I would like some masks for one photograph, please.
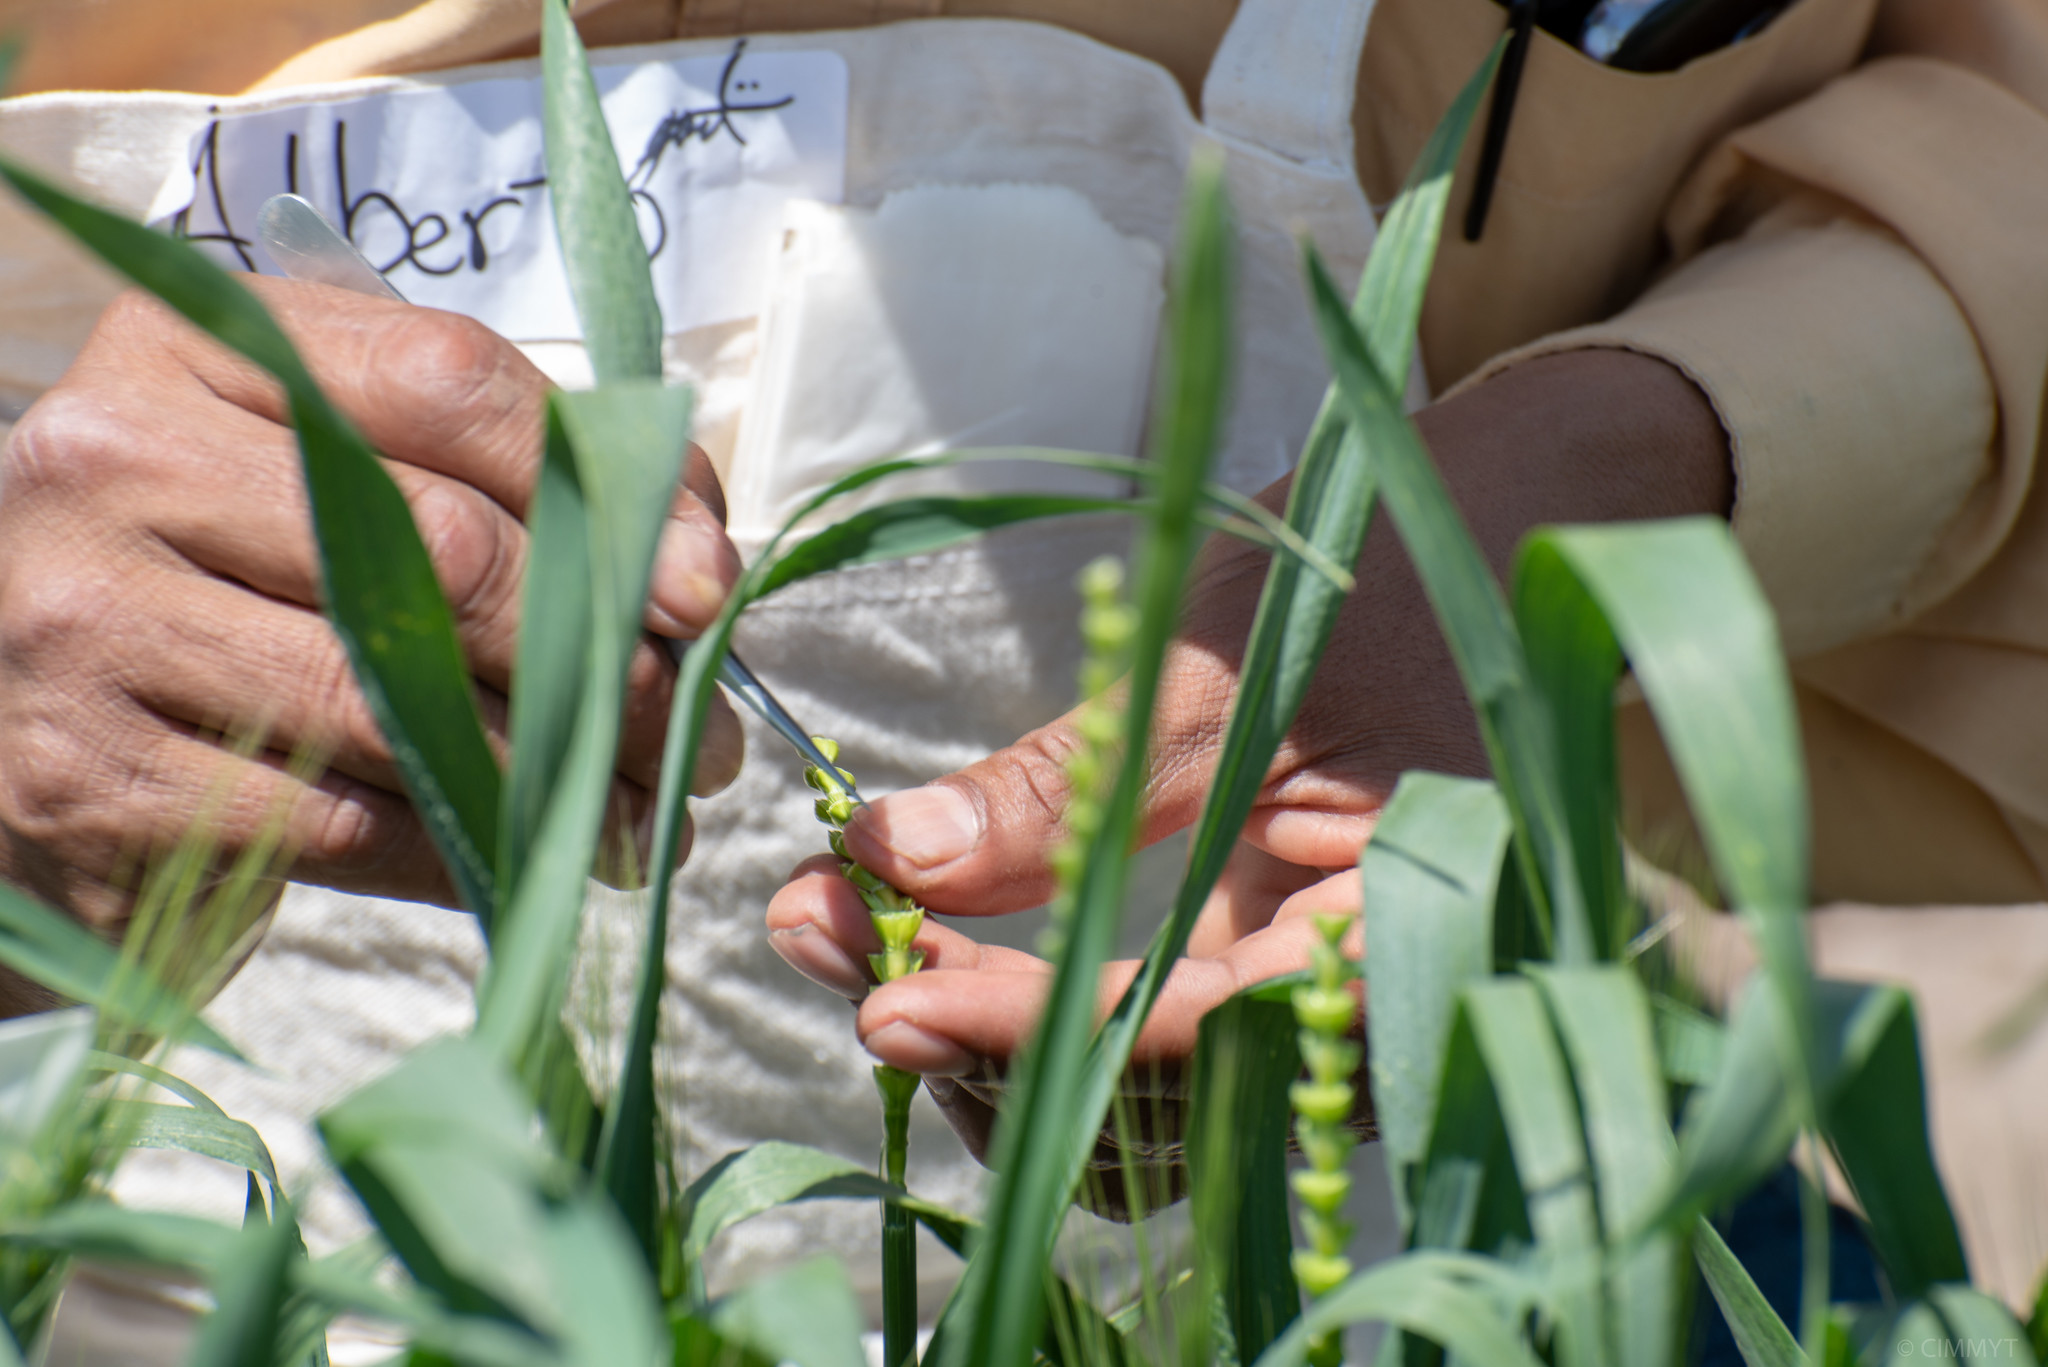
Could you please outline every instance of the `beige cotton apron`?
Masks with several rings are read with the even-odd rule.
[[[1288,471],[1327,382],[1300,278],[1299,239],[1311,237],[1347,287],[1360,273],[1375,227],[1354,169],[1351,109],[1371,0],[1247,0],[1208,76],[1203,124],[1163,68],[1060,29],[1006,20],[926,20],[859,31],[755,37],[750,51],[834,51],[850,74],[844,207],[792,211],[790,242],[876,276],[860,298],[783,260],[768,313],[668,338],[670,373],[703,389],[703,437],[724,469],[742,542],[829,464],[944,441],[1074,444],[1056,416],[1070,406],[1108,415],[1095,426],[1137,451],[1161,281],[1140,278],[1169,255],[1191,153],[1206,143],[1223,148],[1240,228],[1236,377],[1219,478],[1250,493]],[[741,653],[801,719],[838,739],[870,795],[916,784],[969,763],[1065,710],[1074,701],[1077,569],[1128,540],[1127,524],[1100,519],[1023,527],[941,554],[835,574],[787,589],[751,611],[740,626]],[[846,1005],[787,969],[767,946],[761,912],[791,866],[825,847],[794,757],[757,727],[744,773],[726,794],[695,805],[696,849],[679,880],[671,932],[663,1066],[688,1172],[747,1142],[777,1137],[869,1160],[877,1139],[876,1101]],[[322,1170],[305,1120],[424,1037],[462,1026],[480,949],[466,916],[295,887],[265,945],[214,1005],[214,1018],[270,1075],[185,1053],[175,1065],[268,1136],[289,1185],[309,1192],[304,1211],[317,1252],[351,1238],[364,1227],[350,1199]],[[899,269],[920,241],[955,245],[945,264],[961,291],[1027,303],[1002,234],[1012,213],[1041,214],[1077,246],[1040,267],[1086,258],[1116,292],[1113,357],[1094,373],[1010,339],[1000,359],[1037,384],[1073,386],[1023,403],[998,377],[958,370],[940,393],[906,382],[828,394],[848,351],[815,324],[873,322],[873,344],[913,365],[1002,340],[983,315],[948,322],[945,299]],[[196,131],[215,114],[536,71],[521,62],[220,101],[184,96],[36,96],[0,108],[0,140],[133,212],[143,213]],[[873,1208],[826,1203],[751,1222],[727,1240],[715,1283],[831,1246],[873,1280]],[[109,285],[6,202],[0,220],[9,268],[0,295],[85,332]],[[598,893],[579,1009],[599,1024],[624,1014],[635,942],[628,898]],[[227,1215],[240,1211],[239,1182],[187,1160],[149,1153],[123,1171],[124,1198]],[[939,1201],[973,1206],[981,1175],[931,1107],[917,1108],[911,1185]],[[16,376],[17,403],[62,373],[62,347],[8,351],[0,336],[0,375]],[[642,63],[728,51],[722,40],[603,50],[600,63]],[[552,374],[575,374],[575,346],[560,339],[520,339]],[[1176,873],[1169,853],[1142,880],[1147,902],[1163,902]],[[993,412],[970,413],[948,397],[964,384]],[[790,449],[810,452],[796,473],[775,463]]]

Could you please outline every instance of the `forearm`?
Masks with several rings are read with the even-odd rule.
[[[1531,359],[1429,407],[1415,419],[1440,473],[1494,575],[1506,585],[1517,548],[1532,529],[1547,524],[1639,520],[1699,514],[1727,516],[1734,488],[1726,439],[1706,397],[1678,370],[1659,360],[1621,350],[1587,349]],[[1392,519],[1383,507],[1368,537],[1359,565],[1360,589],[1349,602],[1322,672],[1364,678],[1369,720],[1354,732],[1381,752],[1378,768],[1389,781],[1410,767],[1453,768],[1476,774],[1487,768],[1476,727],[1443,637]]]
[[[1729,513],[1735,492],[1727,439],[1705,395],[1677,369],[1661,360],[1618,349],[1589,349],[1531,358],[1418,413],[1418,426],[1484,554],[1504,580],[1516,547],[1530,529],[1548,523],[1612,521]],[[1383,523],[1365,551],[1368,566],[1392,553],[1390,530]]]
[[[1539,524],[1728,514],[1733,486],[1726,440],[1712,407],[1684,375],[1662,361],[1620,350],[1588,349],[1532,359],[1449,397],[1417,415],[1418,427],[1484,555],[1504,583],[1521,538]],[[1383,511],[1369,534],[1358,565],[1359,587],[1347,600],[1308,696],[1275,764],[1289,776],[1269,788],[1264,803],[1307,832],[1289,862],[1331,868],[1356,858],[1355,834],[1343,823],[1319,834],[1286,809],[1358,816],[1377,809],[1402,773],[1413,768],[1480,774],[1487,762],[1461,682],[1393,522]],[[1262,554],[1220,539],[1212,542],[1193,591],[1182,640],[1193,649],[1176,656],[1170,685],[1191,698],[1229,691],[1266,574]],[[1277,508],[1288,495],[1284,480],[1261,497]]]

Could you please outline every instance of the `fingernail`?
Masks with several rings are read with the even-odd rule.
[[[864,1043],[869,1052],[884,1063],[918,1074],[948,1077],[963,1077],[979,1071],[979,1061],[956,1043],[908,1022],[898,1021],[886,1025],[868,1035]]]
[[[930,870],[972,852],[981,837],[980,816],[971,800],[955,789],[944,785],[905,790],[876,801],[856,816],[868,836],[920,869]]]
[[[853,957],[816,927],[804,926],[791,930],[780,930],[769,933],[769,942],[778,954],[791,966],[815,983],[848,998],[857,1000],[865,996],[870,986],[867,977]]]
[[[681,626],[702,629],[712,622],[724,605],[729,589],[725,572],[729,568],[711,532],[689,522],[672,518],[662,530],[651,583],[655,608]]]

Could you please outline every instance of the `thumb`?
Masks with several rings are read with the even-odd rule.
[[[928,785],[886,796],[858,809],[845,828],[845,841],[852,859],[933,910],[963,915],[992,915],[1019,911],[1049,902],[1057,887],[1048,861],[1068,834],[1064,818],[1072,792],[1066,762],[1083,744],[1076,728],[1078,712],[1072,712],[972,766]],[[1201,728],[1155,730],[1151,774],[1139,812],[1140,844],[1149,844],[1188,824],[1197,812],[1211,763]]]

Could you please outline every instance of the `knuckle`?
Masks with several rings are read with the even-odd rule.
[[[85,747],[76,733],[51,725],[49,718],[39,717],[13,728],[5,749],[6,797],[10,825],[43,846],[64,828],[64,813],[84,790],[91,766],[84,758]]]
[[[26,717],[11,717],[6,741],[0,752],[0,816],[11,833],[51,859],[78,866],[102,865],[136,834],[129,814],[144,780],[144,761],[127,728],[81,724],[90,720],[60,711],[40,710]]]
[[[1053,725],[1028,734],[1001,756],[1009,781],[1005,786],[1034,805],[1049,818],[1058,818],[1065,810],[1071,791],[1068,769],[1070,760],[1081,748],[1081,738],[1067,726]]]
[[[411,310],[401,319],[383,350],[383,364],[422,440],[434,444],[451,444],[504,417],[523,394],[515,381],[517,353],[489,328],[465,316],[433,310]]]
[[[693,796],[708,797],[721,793],[737,780],[743,768],[746,753],[744,734],[737,717],[721,697],[715,701],[704,732],[701,755],[691,787]]]
[[[464,315],[439,310],[425,309],[402,313],[389,344],[389,357],[396,369],[412,377],[428,392],[446,385],[465,385],[497,368],[504,343],[484,325]]]
[[[44,396],[27,411],[13,430],[0,461],[0,487],[10,499],[37,490],[81,491],[116,486],[131,474],[135,456],[143,448],[129,420],[115,405],[68,386],[60,386]]]
[[[423,542],[450,603],[459,619],[494,615],[516,585],[518,566],[507,524],[487,495],[466,484],[435,480],[420,488],[412,498],[413,515]]]
[[[104,639],[118,599],[98,576],[70,573],[68,567],[47,558],[27,557],[15,566],[0,585],[0,667],[18,678],[34,675],[44,685],[52,684],[46,662],[54,657],[82,659],[92,655],[92,643]]]
[[[667,720],[672,696],[673,670],[664,668],[655,651],[644,642],[636,647],[629,663],[619,749],[618,772],[648,787],[657,782],[665,748]],[[707,768],[717,768],[717,714],[708,720],[700,747],[694,784],[703,784]]]
[[[140,288],[130,288],[121,292],[102,312],[89,345],[95,348],[104,346],[125,347],[148,343],[157,339],[170,327],[175,325],[175,315],[153,295]]]
[[[82,866],[110,840],[118,843],[148,760],[147,738],[141,744],[121,712],[122,697],[112,683],[119,657],[105,646],[119,634],[108,629],[116,602],[103,578],[72,572],[48,558],[27,557],[0,581],[0,818],[18,836],[57,859]]]
[[[299,848],[299,857],[333,869],[363,876],[404,869],[416,861],[426,840],[425,830],[396,796],[358,780],[344,779],[333,784],[325,808]]]
[[[716,466],[702,446],[693,441],[689,445],[685,464],[684,489],[700,502],[722,528],[728,523],[728,504]]]
[[[1221,749],[1233,711],[1238,681],[1232,668],[1219,667],[1215,657],[1199,652],[1176,651],[1161,695],[1171,700],[1155,721],[1153,749],[1146,784],[1147,797],[1155,799],[1174,788],[1190,784],[1205,788],[1208,773]],[[1191,654],[1198,663],[1190,665]]]
[[[630,707],[644,708],[648,715],[665,718],[678,669],[665,648],[660,648],[643,638],[635,647],[628,664],[627,683]]]
[[[391,759],[388,743],[363,691],[357,681],[347,653],[329,629],[319,663],[310,673],[309,716],[324,719],[324,745],[341,748],[380,764]],[[332,756],[315,756],[323,760]]]

